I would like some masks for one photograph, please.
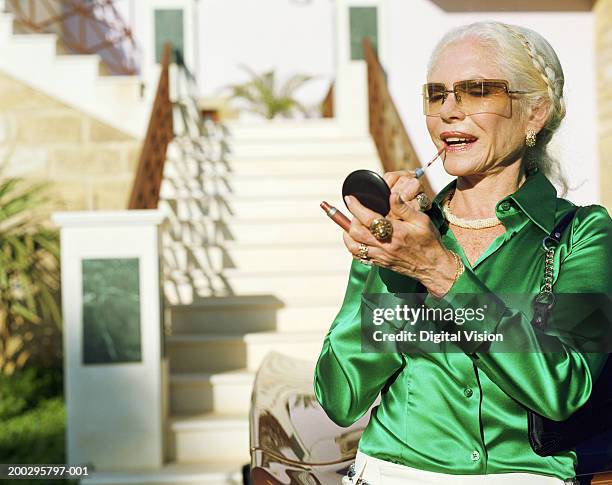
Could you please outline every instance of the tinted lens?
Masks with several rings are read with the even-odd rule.
[[[502,81],[490,80],[469,80],[459,82],[454,84],[455,93],[461,98],[460,103],[463,112],[467,115],[481,113],[491,113],[509,117],[511,114],[510,110],[511,104],[506,83]]]
[[[423,111],[425,115],[438,115],[446,96],[445,92],[446,88],[442,83],[428,83],[423,86]]]
[[[506,82],[501,80],[493,80],[477,79],[457,82],[453,85],[457,103],[462,111],[467,115],[482,113],[492,113],[507,117],[511,117],[511,102],[508,92],[508,86]],[[446,87],[441,83],[428,83],[423,86],[423,111],[425,115],[438,116],[447,97]]]

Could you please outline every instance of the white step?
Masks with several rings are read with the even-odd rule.
[[[161,184],[160,197],[168,199],[192,197],[201,198],[208,194],[248,196],[259,196],[263,194],[291,197],[314,194],[318,194],[322,192],[335,193],[341,193],[342,186],[345,175],[301,175],[290,174],[281,176],[250,176],[232,175],[227,182],[220,182],[215,176],[203,179],[197,189],[186,185],[180,181],[167,178]]]
[[[79,480],[82,485],[242,485],[242,467],[248,462],[234,460],[233,462],[226,461],[205,463],[168,463],[158,469],[105,472],[92,472],[88,478]]]
[[[360,169],[367,169],[382,172],[382,168],[377,157],[372,155],[348,158],[344,157],[325,157],[305,159],[301,157],[289,157],[254,160],[235,160],[217,164],[213,167],[210,161],[205,159],[201,160],[195,157],[188,157],[169,149],[169,154],[164,166],[164,178],[183,182],[195,187],[212,176],[225,176],[229,183],[236,176],[282,176],[286,175],[309,176],[316,174],[320,176],[330,175],[335,177],[347,175],[353,171]]]
[[[193,270],[216,271],[237,270],[248,272],[279,270],[287,272],[310,270],[336,270],[341,271],[350,266],[352,257],[342,242],[338,241],[333,243],[313,244],[298,243],[282,244],[271,241],[267,244],[250,245],[227,243],[223,247],[215,246],[197,246],[186,247],[178,243],[169,244],[164,242],[163,257],[167,269],[188,272]]]
[[[140,98],[141,90],[141,81],[138,76],[116,75],[110,76],[100,76],[96,81],[98,92],[105,96],[111,97],[117,100],[117,108],[120,108],[123,102],[131,103],[134,100]]]
[[[57,45],[57,34],[33,33],[31,34],[16,34],[11,36],[0,46],[0,50],[5,58],[1,60],[3,69],[9,61],[19,64],[12,64],[14,68],[21,67],[29,73],[36,73],[43,66],[49,65],[55,60]],[[23,61],[27,58],[29,61]]]
[[[250,406],[251,395],[255,372],[245,369],[216,373],[172,373],[170,377],[170,414],[190,414],[210,412],[241,413],[248,414]]]
[[[322,212],[315,217],[308,217],[302,218],[292,217],[265,219],[251,219],[234,218],[227,220],[171,221],[167,232],[168,236],[177,241],[181,241],[188,246],[200,246],[206,244],[223,244],[227,242],[242,244],[261,244],[281,240],[285,243],[307,244],[314,243],[322,244],[327,243],[342,244],[342,235],[337,226],[329,221],[328,217]]]
[[[233,414],[205,413],[189,416],[176,416],[171,418],[169,427],[170,449],[171,457],[179,463],[187,463],[215,461],[219,462],[228,461],[236,462],[241,460],[245,463],[250,462],[249,447],[249,431],[248,418],[246,414],[231,415]]]
[[[267,272],[248,273],[237,271],[226,271],[226,278],[236,294],[273,294],[288,305],[299,303],[305,303],[309,301],[318,301],[317,296],[325,297],[328,302],[342,301],[347,282],[350,265],[349,263],[344,270],[334,271],[308,271],[288,273],[281,271],[276,271],[272,268]]]
[[[297,332],[310,330],[322,333],[326,333],[341,308],[342,298],[333,304],[326,302],[318,305],[314,300],[310,304],[294,305],[281,309],[277,314],[276,330],[282,333]],[[343,291],[345,289],[343,284]]]
[[[300,140],[283,143],[274,141],[268,142],[241,142],[235,141],[231,142],[226,159],[231,162],[235,160],[266,160],[284,158],[302,158],[307,159],[316,157],[321,158],[340,157],[351,158],[369,156],[375,156],[376,150],[372,140],[366,137],[357,139],[339,139],[325,140],[313,138],[312,140]]]
[[[358,169],[381,170],[380,163],[376,157],[372,156],[366,156],[359,158],[354,157],[348,158],[336,158],[330,157],[310,160],[306,161],[298,158],[291,158],[264,160],[234,161],[229,163],[229,168],[232,174],[243,176],[258,176],[272,174],[276,176],[283,175],[307,175],[316,174],[323,175],[346,176],[350,173]]]
[[[259,332],[242,335],[212,334],[186,334],[172,335],[165,338],[170,362],[170,368],[173,373],[193,373],[197,372],[212,373],[243,369],[257,370],[263,359],[268,352],[275,350],[299,358],[310,360],[315,360],[321,349],[325,332],[321,331],[283,332]]]
[[[184,373],[202,372],[211,373],[222,372],[247,368],[247,345],[243,335],[212,334],[205,335],[199,334],[181,334],[166,337],[166,346],[169,359],[171,372]]]
[[[279,332],[263,332],[253,333],[245,335],[245,340],[247,344],[247,369],[257,370],[268,353],[275,351],[296,358],[308,360],[314,363],[320,354],[326,332],[316,331],[304,331],[300,332],[283,333]]]
[[[78,78],[82,81],[94,85],[99,75],[101,61],[99,55],[76,55],[68,54],[66,55],[57,55],[55,58],[55,63],[62,71],[66,75]]]
[[[199,270],[194,270],[188,274],[177,272],[167,275],[164,282],[165,291],[171,304],[184,303],[190,303],[200,298],[204,298],[216,295],[274,295],[289,306],[310,304],[317,305],[334,305],[342,301],[347,283],[349,265],[345,271],[294,272],[289,274],[279,271],[248,273],[237,271],[229,270],[220,275]]]
[[[336,138],[342,136],[342,130],[337,120],[328,119],[292,120],[276,119],[278,120],[245,122],[243,121],[228,121],[224,123],[227,132],[230,139],[245,140],[263,140],[294,139],[300,137],[307,137]]]
[[[323,332],[327,330],[340,309],[341,301],[331,305],[327,300],[319,304],[314,297],[308,303],[300,305],[284,306],[282,302],[273,296],[237,296],[235,297],[214,297],[186,305],[179,305],[170,307],[170,321],[168,322],[173,334],[189,333],[193,334],[208,333],[244,334],[262,331],[275,331],[284,332],[312,330]]]
[[[305,218],[327,217],[320,207],[321,201],[326,201],[339,209],[349,217],[351,217],[344,203],[341,199],[341,186],[337,191],[290,197],[283,196],[279,197],[264,194],[256,197],[248,197],[235,195],[219,196],[209,196],[205,198],[187,198],[171,200],[161,198],[159,206],[170,218],[183,221],[200,220],[207,217],[226,220],[232,218],[248,219],[275,218],[284,219],[288,217]]]
[[[240,295],[241,296],[217,297],[206,298],[191,304],[170,306],[170,319],[168,323],[173,335],[185,333],[191,334],[210,333],[242,334],[259,331],[276,330],[277,314],[283,309],[284,304],[274,296]]]

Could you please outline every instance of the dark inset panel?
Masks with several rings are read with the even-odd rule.
[[[142,361],[141,342],[140,295],[139,286],[139,258],[126,258],[122,259],[82,259],[83,336],[83,364],[97,364],[131,362],[138,362]]]
[[[369,38],[374,48],[375,52],[378,52],[378,32],[377,11],[377,7],[350,7],[349,11],[350,27],[350,40],[351,60],[363,60],[364,58],[362,41],[364,37]]]

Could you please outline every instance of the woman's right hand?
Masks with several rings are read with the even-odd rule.
[[[402,170],[398,171],[388,172],[383,175],[383,178],[391,190],[390,203],[393,208],[395,202],[400,201],[408,205],[413,209],[419,211],[421,210],[418,202],[415,198],[418,194],[424,192],[424,188],[420,180],[416,178],[416,172],[413,170]],[[387,217],[392,218],[402,218],[394,213],[390,213]]]

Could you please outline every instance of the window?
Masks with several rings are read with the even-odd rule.
[[[155,24],[155,53],[156,63],[160,62],[164,44],[168,41],[172,43],[173,48],[176,49],[183,55],[184,40],[183,23],[183,9],[156,9],[154,14]]]
[[[129,258],[125,259],[82,259],[83,336],[83,364],[100,364],[130,362],[138,362],[142,361],[141,344],[140,295],[139,282],[139,258]]]
[[[369,38],[375,51],[377,52],[378,42],[377,7],[352,7],[349,9],[350,27],[350,40],[351,60],[364,60],[362,41],[365,36]]]

